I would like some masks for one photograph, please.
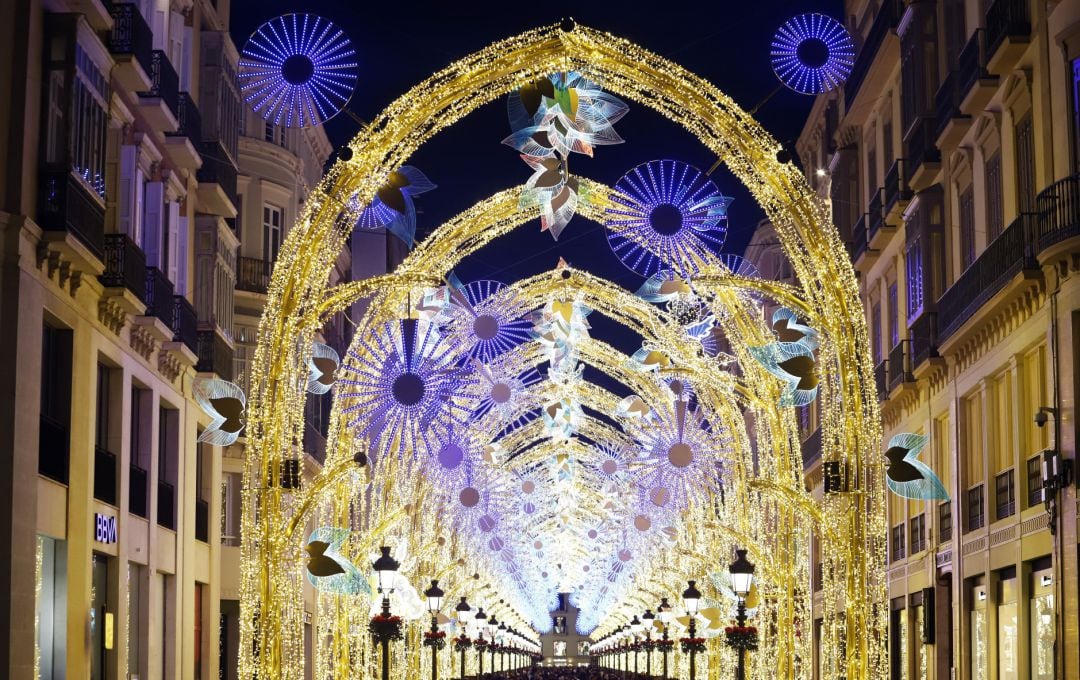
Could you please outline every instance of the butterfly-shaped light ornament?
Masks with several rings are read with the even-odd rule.
[[[197,378],[193,385],[193,394],[198,405],[212,420],[210,424],[198,437],[198,441],[217,446],[228,446],[235,443],[244,427],[244,412],[246,405],[246,398],[240,387],[233,383],[217,378]]]
[[[569,399],[562,399],[546,404],[543,408],[543,415],[545,427],[548,436],[556,441],[565,441],[571,438],[580,426],[584,416],[582,408],[576,401]]]
[[[307,386],[307,392],[314,394],[324,394],[330,391],[336,379],[336,373],[340,364],[340,356],[333,348],[325,344],[317,342],[313,344],[311,357],[309,361],[309,376]]]
[[[396,171],[391,172],[386,181],[377,191],[370,205],[365,208],[356,224],[358,228],[368,230],[383,228],[405,242],[411,250],[414,242],[416,227],[416,211],[413,198],[437,187],[421,171],[411,166],[403,166]]]
[[[653,349],[644,345],[629,358],[628,366],[634,370],[643,372],[652,371],[660,371],[671,368],[672,362],[671,357],[661,350]]]
[[[539,208],[541,221],[541,231],[550,231],[553,238],[557,239],[576,212],[579,201],[580,183],[577,178],[570,176],[566,161],[557,157],[537,158],[522,155],[522,159],[534,170],[533,175],[528,179],[520,197],[519,206],[525,208],[535,206]]]
[[[931,470],[929,466],[918,460],[918,456],[929,440],[927,436],[910,433],[900,433],[890,439],[885,455],[888,461],[886,475],[888,488],[894,493],[904,498],[916,500],[949,500],[949,494],[937,474]]]
[[[779,406],[803,406],[812,402],[817,396],[819,379],[814,351],[818,346],[818,334],[816,330],[799,322],[796,314],[791,309],[781,308],[774,311],[772,325],[778,341],[762,347],[749,347],[748,351],[766,370],[787,383],[779,401]]]
[[[316,588],[323,592],[345,595],[370,594],[371,590],[367,580],[359,568],[342,554],[341,549],[350,534],[349,529],[333,527],[319,527],[309,537],[305,549],[307,555],[306,572],[309,582]]]
[[[678,298],[689,298],[694,296],[689,280],[676,277],[671,272],[661,271],[648,278],[636,292],[637,296],[648,302],[655,303],[667,303]]]
[[[782,307],[774,311],[772,318],[772,329],[779,343],[800,343],[812,350],[818,349],[818,331],[800,322],[795,312],[787,308]]]
[[[633,394],[624,398],[616,405],[615,414],[618,417],[632,419],[650,419],[655,418],[655,414],[646,402],[639,395]]]

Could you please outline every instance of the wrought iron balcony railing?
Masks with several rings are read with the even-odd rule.
[[[168,327],[172,327],[174,312],[174,288],[172,283],[163,272],[155,267],[146,267],[146,282],[144,302],[146,303],[146,315],[156,317]]]
[[[161,50],[153,50],[151,56],[151,64],[150,75],[152,84],[150,90],[138,93],[140,97],[159,98],[164,102],[174,117],[179,118],[179,77],[165,52]]]
[[[99,278],[105,287],[124,287],[140,300],[145,303],[147,270],[144,252],[127,234],[105,234],[105,271]]]

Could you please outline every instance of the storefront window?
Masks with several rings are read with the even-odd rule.
[[[970,613],[970,633],[971,657],[970,680],[983,680],[987,677],[988,659],[988,646],[986,626],[986,604],[987,594],[985,585],[979,584],[973,587],[972,609]]]
[[[38,539],[39,559],[37,610],[37,640],[39,656],[40,678],[63,677],[66,628],[66,593],[67,589],[66,562],[66,542],[41,535]]]
[[[1055,663],[1054,656],[1055,632],[1052,571],[1048,568],[1032,572],[1032,597],[1030,602],[1031,632],[1031,680],[1050,680],[1054,678]]]
[[[1018,627],[1016,593],[1016,579],[1014,578],[1002,579],[999,584],[999,598],[997,607],[998,629],[997,645],[998,649],[998,680],[1015,680],[1019,679],[1018,668]]]
[[[928,653],[927,646],[922,642],[921,635],[913,636],[914,641],[917,646],[916,659],[917,664],[916,669],[916,680],[926,680],[928,676]],[[924,628],[924,619],[925,613],[923,605],[914,606],[915,630],[921,632]]]

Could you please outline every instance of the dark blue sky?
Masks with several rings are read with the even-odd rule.
[[[711,81],[747,110],[767,97],[778,84],[769,64],[770,39],[778,26],[794,13],[817,11],[842,19],[843,0],[717,0],[708,3],[668,2],[506,2],[494,5],[476,2],[344,2],[332,0],[234,0],[232,17],[233,37],[240,48],[257,25],[277,15],[296,11],[320,14],[341,26],[352,38],[360,63],[358,87],[350,108],[367,121],[411,86],[451,62],[500,39],[571,15],[580,23],[625,37],[678,63]],[[419,198],[419,238],[450,217],[495,192],[526,181],[531,172],[512,149],[500,143],[510,132],[503,98],[480,109],[424,146],[412,160],[439,188]],[[635,291],[643,279],[625,268],[611,252],[601,226],[575,217],[556,244],[535,222],[469,256],[457,271],[463,281],[489,277],[508,282],[552,268],[560,257]],[[594,159],[575,154],[571,171],[613,185],[622,174],[639,163],[662,158],[679,159],[706,171],[715,159],[689,134],[652,111],[630,102],[630,112],[615,127],[627,143],[597,148]],[[739,183],[722,169],[712,175],[723,193],[734,196],[725,251],[741,254],[762,213]],[[784,89],[762,106],[756,118],[780,141],[795,140],[813,99]],[[326,126],[336,146],[356,134],[357,126],[348,116],[340,115]]]

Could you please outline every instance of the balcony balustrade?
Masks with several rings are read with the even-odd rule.
[[[846,81],[844,87],[845,108],[849,110],[868,73],[876,55],[889,32],[897,27],[900,18],[903,13],[903,3],[898,0],[884,0],[864,41],[860,48],[851,72]]]
[[[99,278],[103,285],[109,288],[125,288],[145,304],[147,284],[147,267],[144,253],[127,234],[105,234],[105,271]]]
[[[152,50],[151,63],[150,73],[151,85],[149,90],[139,92],[140,104],[154,129],[171,132],[176,128],[179,116],[179,77],[165,52],[161,50]]]
[[[270,276],[270,264],[259,258],[237,256],[236,289],[266,295]]]
[[[1041,253],[1051,247],[1068,239],[1080,236],[1080,173],[1054,183],[1038,195],[1036,202],[1038,212],[1036,252]]]
[[[184,344],[193,353],[197,354],[199,346],[197,324],[197,315],[191,303],[183,295],[173,295],[173,314],[170,326],[174,333],[173,340]]]
[[[144,299],[146,306],[145,315],[157,317],[167,327],[172,327],[174,312],[174,288],[172,283],[164,273],[155,267],[146,267],[146,283]]]
[[[198,358],[196,370],[200,372],[211,372],[226,380],[231,380],[233,373],[233,350],[225,340],[214,330],[198,330],[197,335],[197,349],[196,354]]]
[[[913,371],[930,358],[937,357],[937,314],[933,312],[924,312],[909,326],[911,358],[911,367]]]
[[[153,64],[153,34],[141,13],[137,4],[124,2],[112,4],[109,10],[113,20],[113,27],[108,38],[108,49],[117,61],[116,79],[130,91],[145,91],[150,87]]]
[[[909,361],[910,357],[909,343],[908,340],[902,340],[890,350],[889,356],[887,364],[888,368],[888,389],[892,391],[905,382],[910,382],[912,378]]]
[[[986,50],[989,57],[988,61],[1000,60],[997,53],[1004,47],[1008,47],[1012,44],[1025,44],[1029,41],[1032,29],[1030,8],[1028,0],[995,0],[986,13]]]
[[[71,234],[99,260],[104,258],[104,223],[105,211],[100,197],[93,195],[83,182],[69,171],[64,172],[43,172],[39,189],[40,200],[38,222],[48,232],[65,232]]]
[[[884,184],[884,209],[887,214],[892,212],[893,208],[901,204],[905,205],[911,197],[912,193],[908,187],[904,170],[905,166],[905,159],[900,158],[895,160],[886,174]]]

